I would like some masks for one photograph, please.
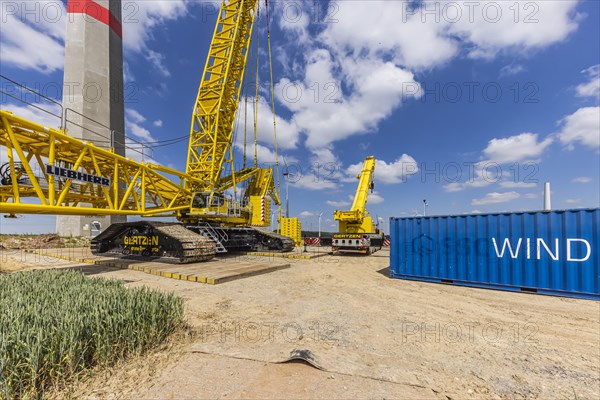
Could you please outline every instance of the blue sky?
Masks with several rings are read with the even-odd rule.
[[[600,5],[597,1],[440,2],[358,1],[328,2],[270,2],[276,108],[280,155],[284,157],[295,173],[290,184],[290,208],[292,216],[301,216],[305,229],[317,229],[317,214],[323,212],[322,229],[333,231],[333,210],[348,207],[355,189],[357,173],[366,155],[376,156],[375,193],[369,200],[368,210],[383,219],[386,230],[388,217],[422,214],[422,199],[428,199],[428,214],[453,214],[541,209],[543,182],[551,181],[553,209],[600,206]],[[126,81],[131,89],[126,94],[127,135],[139,141],[163,140],[188,135],[191,113],[216,18],[213,2],[157,1],[123,2]],[[65,18],[48,20],[48,3],[65,8],[61,2],[40,2],[40,18],[23,12],[3,16],[1,35],[1,73],[26,84],[48,90],[62,84]],[[264,9],[259,23],[261,90],[259,112],[259,161],[273,162],[272,123],[268,79]],[[15,221],[1,220],[2,231],[53,231],[53,217],[26,216]],[[188,144],[184,142],[153,150],[154,161],[183,170]],[[1,105],[34,118],[47,118],[5,102]],[[235,158],[241,162],[241,133],[238,129]]]

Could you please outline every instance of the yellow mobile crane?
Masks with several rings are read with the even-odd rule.
[[[166,257],[183,262],[202,261],[212,258],[217,253],[232,250],[265,250],[288,251],[293,249],[293,240],[263,228],[270,225],[270,202],[281,206],[272,169],[255,166],[233,171],[233,131],[257,8],[258,0],[229,0],[222,3],[193,112],[185,173],[158,165],[139,163],[68,135],[63,129],[52,129],[19,117],[5,110],[0,110],[0,145],[6,148],[8,163],[0,168],[0,213],[11,215],[19,214],[173,216],[181,223],[163,223],[146,221],[113,224],[91,241],[94,254],[108,253],[149,258]],[[244,193],[239,196],[227,196],[226,192],[231,189],[236,193],[237,185],[243,182],[247,185]],[[224,175],[228,163],[231,174]]]
[[[332,248],[333,252],[341,252],[370,254],[382,248],[383,242],[383,234],[372,221],[372,218],[366,210],[366,205],[368,197],[368,193],[374,189],[373,177],[375,169],[375,158],[369,155],[364,161],[361,173],[357,177],[359,181],[351,209],[347,211],[342,211],[336,210],[334,213],[334,219],[338,221],[339,225],[338,233],[334,234],[332,240]]]

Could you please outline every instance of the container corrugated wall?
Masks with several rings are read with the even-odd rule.
[[[600,300],[600,233],[600,209],[581,209],[547,212],[533,212],[399,218],[390,218],[390,234],[391,238],[390,261],[391,277],[398,278],[450,283],[469,286],[482,287],[586,298]]]

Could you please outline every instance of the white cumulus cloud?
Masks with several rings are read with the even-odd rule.
[[[278,100],[287,108],[294,113],[293,119],[299,129],[307,136],[306,144],[309,149],[318,149],[355,135],[361,135],[374,132],[379,122],[388,117],[395,108],[399,106],[408,88],[420,87],[415,81],[413,74],[396,66],[392,63],[379,60],[358,60],[348,56],[334,59],[328,50],[318,49],[310,53],[303,80],[294,81],[284,78],[277,85]],[[350,89],[345,90],[341,81]]]
[[[412,156],[403,153],[399,158],[392,162],[388,163],[383,160],[376,159],[376,164],[374,176],[374,180],[386,184],[393,184],[403,182],[411,175],[416,174],[419,170],[418,164]],[[362,170],[363,163],[361,162],[356,164],[350,165],[347,169],[347,173],[349,177],[347,181],[352,182],[356,176],[360,174]]]
[[[302,174],[297,175],[292,179],[290,179],[290,187],[294,187],[299,189],[303,189],[313,191],[318,191],[323,190],[334,189],[338,188],[338,183],[325,177],[321,177],[317,176],[309,171],[309,172]]]
[[[136,160],[146,159],[151,150],[144,142],[152,142],[156,141],[150,131],[141,125],[148,120],[135,109],[127,108],[125,112],[126,144],[127,148],[127,156]]]
[[[583,201],[579,198],[570,198],[565,200],[565,203],[571,205],[576,205],[581,203]]]
[[[165,64],[165,59],[164,55],[152,50],[146,50],[145,57],[163,77],[168,77],[171,75],[170,72]]]
[[[24,69],[30,69],[45,73],[63,70],[66,31],[68,16],[64,1],[52,0],[37,0],[33,2],[1,2],[2,12],[2,27],[0,31],[0,55],[3,65],[9,65]],[[163,28],[166,22],[175,20],[185,15],[189,7],[201,1],[189,2],[182,0],[169,0],[135,1],[127,0],[122,2],[122,14],[123,42],[126,53],[145,54],[147,59],[151,61],[164,76],[168,76],[168,70],[164,65],[163,56],[149,49],[149,44],[154,38],[154,30]]]
[[[500,73],[500,77],[506,77],[519,74],[520,73],[526,70],[525,69],[521,64],[510,64],[501,68]]]
[[[161,164],[154,159],[153,150],[150,148],[141,144],[140,143],[129,138],[126,138],[126,146],[125,150],[126,154],[126,157],[138,162],[142,163],[146,163]]]
[[[465,3],[459,3],[464,10],[457,22],[449,24],[447,33],[460,37],[467,44],[470,57],[481,58],[490,58],[503,51],[514,51],[519,53],[544,48],[554,43],[565,40],[571,32],[577,29],[579,16],[575,11],[578,0],[530,2],[526,0],[509,2],[487,1],[472,2],[470,7]]]
[[[513,191],[509,192],[494,192],[488,193],[482,198],[477,199],[473,199],[471,203],[473,206],[477,206],[495,204],[510,202],[519,198],[520,194],[516,192]]]
[[[273,147],[257,144],[256,149],[257,159],[259,164],[266,164],[266,167],[273,167],[278,159],[281,168],[284,164],[283,159],[294,162],[294,157],[288,156],[281,153],[277,156]],[[246,154],[246,165],[249,166],[253,165],[254,161],[254,143],[247,143],[246,146],[247,151]],[[236,143],[234,147],[240,151],[243,151],[243,144]],[[235,159],[236,164],[243,164],[243,158],[241,157]],[[297,171],[294,168],[290,176]]]
[[[600,107],[585,107],[579,109],[572,114],[566,117],[561,121],[562,125],[562,130],[557,134],[560,140],[569,150],[573,150],[577,143],[596,150],[600,150]]]
[[[126,124],[127,132],[142,140],[143,141],[154,141],[154,139],[149,131],[141,126],[131,121],[127,120],[126,119]]]
[[[538,134],[530,133],[521,133],[521,134],[504,138],[495,138],[489,141],[488,145],[483,152],[485,157],[492,162],[500,164],[538,160],[544,151],[553,141],[550,137],[543,140],[538,140]]]
[[[439,67],[461,55],[490,58],[500,53],[528,54],[532,50],[541,49],[564,40],[577,28],[579,16],[576,11],[577,0],[534,2],[522,1],[497,3],[493,1],[458,3],[460,17],[452,19],[446,3],[429,1],[418,2],[392,1],[335,2],[333,9],[325,4],[314,5],[294,2],[293,7],[282,6],[282,11],[289,14],[280,18],[279,23],[286,35],[285,41],[297,42],[303,51],[278,52],[277,57],[289,77],[279,80],[277,98],[293,115],[293,119],[302,134],[306,135],[306,145],[310,151],[323,148],[331,150],[334,143],[355,136],[375,133],[380,122],[386,119],[404,102],[422,96],[422,88],[415,78],[415,73]],[[502,70],[507,76],[524,70],[520,64],[515,63]],[[492,21],[493,12],[497,7],[500,18]],[[311,24],[324,18],[331,23]],[[306,36],[311,27],[317,34]]]
[[[499,183],[500,187],[508,189],[520,189],[533,188],[537,186],[537,184],[532,182],[509,181],[503,181]]]
[[[576,89],[577,95],[580,97],[590,97],[600,99],[600,64],[597,64],[581,72],[586,74],[588,78],[588,82],[583,83],[577,86]]]
[[[50,73],[63,69],[64,59],[64,44],[66,29],[66,7],[61,1],[49,1],[43,0],[34,2],[1,2],[2,14],[2,27],[0,31],[0,56],[3,65],[8,65],[23,69],[30,69],[45,73]]]
[[[368,197],[367,203],[372,205],[384,203],[384,199],[382,195],[376,191],[373,191],[375,192],[369,194]]]
[[[32,107],[24,104],[20,105],[12,103],[2,104],[2,109],[11,112],[17,116],[37,123],[41,125],[57,129],[61,126],[61,120],[60,116],[62,111],[59,105],[52,103],[32,103]],[[41,111],[43,110],[48,112]]]
[[[463,183],[455,182],[451,182],[451,183],[444,185],[443,188],[446,192],[450,193],[459,192],[465,189],[465,185]]]
[[[59,116],[61,112],[60,106],[54,104],[34,103],[32,104],[36,107],[31,107],[24,105],[18,105],[10,103],[1,105],[5,111],[9,111],[18,116],[35,122],[43,126],[58,129],[61,124],[60,118],[42,111],[39,109],[42,109]],[[8,161],[8,157],[7,148],[4,146],[0,146],[0,166]],[[13,156],[18,157],[15,151]]]
[[[572,180],[573,183],[589,183],[593,180],[589,177],[577,177]]]
[[[246,142],[253,145],[254,137],[254,115],[256,106],[257,122],[257,136],[258,142],[271,147],[274,145],[274,125],[272,108],[270,103],[263,97],[259,97],[256,105],[254,99],[249,98],[247,108],[245,102],[240,102],[238,108],[238,119],[235,130],[236,144],[243,149],[244,131],[246,132]],[[275,121],[277,133],[277,142],[280,149],[295,149],[298,144],[300,133],[298,128],[294,120],[289,120],[277,115]]]
[[[538,134],[530,133],[522,133],[517,135],[501,138],[494,138],[489,141],[480,158],[482,161],[473,164],[466,174],[467,180],[459,182],[452,182],[443,186],[444,191],[450,193],[459,192],[469,188],[481,188],[496,184],[505,189],[518,189],[531,188],[536,186],[535,182],[524,182],[516,180],[514,176],[503,174],[504,165],[516,163],[536,163],[540,161],[543,154],[553,142],[552,138],[539,139]]]
[[[136,123],[141,123],[146,121],[146,119],[144,116],[134,109],[128,108],[127,107],[125,111],[126,113],[126,117],[132,121]]]
[[[364,1],[359,2],[337,2],[339,10],[335,15],[336,23],[328,24],[322,35],[322,40],[338,54],[347,54],[355,58],[382,59],[387,56],[393,59],[394,64],[417,69],[433,67],[447,61],[457,54],[458,50],[457,43],[445,33],[447,29],[446,24],[436,22],[435,18],[424,19],[419,11],[413,12],[407,8],[410,2],[398,1]]]
[[[153,33],[154,29],[159,27],[169,21],[175,20],[186,15],[187,9],[193,2],[187,3],[183,0],[164,0],[142,1],[136,1],[124,0],[122,4],[123,43],[125,48],[140,53],[147,49],[148,43],[154,38]]]
[[[326,204],[330,206],[335,207],[339,209],[350,206],[351,203],[347,201],[326,201]]]

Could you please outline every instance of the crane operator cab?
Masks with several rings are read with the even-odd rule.
[[[231,196],[227,196],[223,193],[207,192],[196,192],[193,194],[190,208],[189,215],[194,216],[200,216],[212,220],[220,220],[224,221],[231,218],[242,218],[244,213],[244,208],[236,201]],[[235,223],[240,223],[237,221],[231,221]]]
[[[228,209],[228,203],[224,195],[222,194],[211,192],[197,192],[193,194],[190,214],[216,214],[227,215]]]

